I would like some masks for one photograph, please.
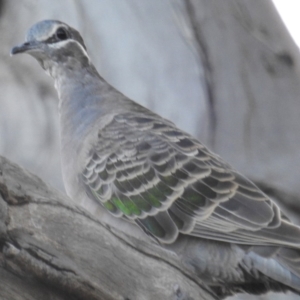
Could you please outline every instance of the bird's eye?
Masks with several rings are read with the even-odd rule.
[[[55,35],[57,36],[55,37],[59,40],[64,40],[68,39],[68,35],[66,30],[63,28],[58,28]]]

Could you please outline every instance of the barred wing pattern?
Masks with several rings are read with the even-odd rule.
[[[137,112],[118,115],[104,128],[98,134],[98,142],[91,151],[87,165],[82,174],[83,181],[88,192],[97,201],[115,216],[124,218],[139,225],[146,233],[163,243],[171,243],[175,241],[179,233],[187,234],[206,238],[231,242],[251,244],[271,244],[284,243],[288,245],[294,245],[300,238],[299,230],[287,221],[282,220],[277,206],[251,182],[239,174],[217,156],[212,153],[197,140],[179,129],[172,123],[152,113],[147,115]]]

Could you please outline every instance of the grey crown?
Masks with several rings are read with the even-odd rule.
[[[179,261],[208,283],[221,296],[225,296],[236,290],[258,293],[275,290],[300,292],[300,228],[290,222],[282,213],[276,204],[253,184],[189,134],[179,129],[172,123],[129,99],[111,86],[98,74],[88,55],[82,38],[76,30],[64,23],[52,20],[37,23],[29,29],[25,43],[12,49],[12,54],[27,53],[35,57],[48,74],[53,77],[59,97],[61,132],[62,169],[66,189],[69,196],[103,221],[137,238],[159,242],[161,246],[176,253]]]

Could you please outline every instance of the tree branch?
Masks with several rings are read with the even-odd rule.
[[[206,287],[185,270],[176,260],[174,256],[153,243],[148,243],[126,238],[120,233],[104,226],[90,215],[74,204],[64,195],[49,187],[38,178],[5,159],[0,157],[0,231],[1,243],[0,266],[0,282],[8,286],[15,286],[15,288],[0,291],[0,299],[21,299],[21,295],[26,295],[31,299],[50,299],[50,295],[56,299],[121,299],[190,299],[215,299]]]

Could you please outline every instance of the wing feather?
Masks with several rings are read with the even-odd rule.
[[[96,201],[115,216],[136,222],[145,232],[163,243],[173,243],[180,233],[216,240],[246,244],[271,245],[284,244],[299,247],[300,231],[298,227],[293,225],[288,221],[282,220],[280,211],[276,204],[263,193],[250,181],[238,173],[219,157],[211,152],[197,140],[179,129],[172,123],[163,119],[149,111],[140,113],[127,113],[116,116],[106,127],[99,131],[98,140],[89,154],[89,158],[82,173],[82,178],[86,188]]]

